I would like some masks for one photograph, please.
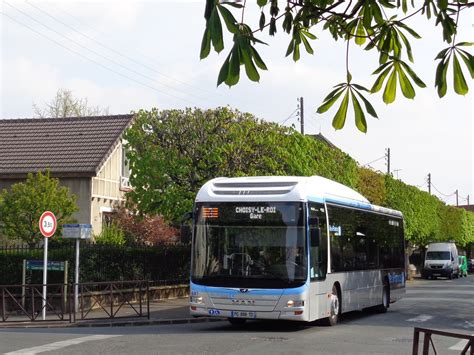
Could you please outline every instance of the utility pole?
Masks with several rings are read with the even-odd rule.
[[[469,200],[469,195],[467,195],[467,205],[469,206],[470,205]]]
[[[431,193],[431,173],[428,173],[428,191],[430,195]]]
[[[301,98],[297,99],[299,102],[299,112],[300,126],[300,130],[301,134],[304,134],[304,102],[303,97],[299,97]]]
[[[456,196],[456,206],[459,206],[458,199],[459,197],[458,192],[458,188],[455,192]]]
[[[386,154],[385,154],[387,166],[387,174],[390,175],[390,148],[386,148]]]

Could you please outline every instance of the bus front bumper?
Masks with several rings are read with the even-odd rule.
[[[302,307],[286,308],[281,311],[263,311],[241,310],[227,310],[203,307],[204,306],[190,305],[190,314],[194,317],[205,317],[228,318],[240,318],[254,320],[258,319],[267,320],[282,320],[305,321],[309,321],[308,312]]]

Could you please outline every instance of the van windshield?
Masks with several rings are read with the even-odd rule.
[[[448,251],[432,251],[427,253],[426,258],[428,260],[450,260],[450,252]]]

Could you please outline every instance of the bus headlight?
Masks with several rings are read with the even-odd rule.
[[[190,302],[192,303],[201,304],[203,303],[203,298],[200,296],[191,296],[190,298]]]
[[[287,307],[304,307],[304,300],[289,300],[287,303]]]

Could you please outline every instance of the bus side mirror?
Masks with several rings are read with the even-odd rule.
[[[186,244],[191,242],[192,233],[191,228],[191,226],[187,223],[191,221],[193,217],[193,213],[191,212],[186,212],[181,218],[180,233],[180,237],[181,243],[182,243]]]
[[[181,243],[186,244],[190,243],[191,241],[191,235],[192,235],[190,226],[186,224],[182,224],[180,227],[180,237]]]
[[[192,219],[193,217],[193,212],[187,212],[183,214],[181,218],[181,223],[187,222],[187,221]]]
[[[321,229],[319,228],[311,228],[310,231],[310,246],[313,247],[319,247],[319,241],[321,233]]]

